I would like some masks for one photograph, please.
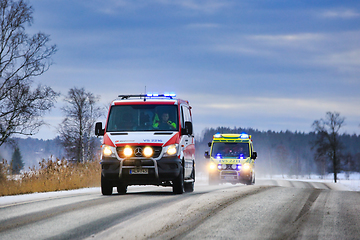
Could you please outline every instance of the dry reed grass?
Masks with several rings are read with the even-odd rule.
[[[5,161],[0,162],[0,196],[23,194],[29,193],[54,191],[76,189],[80,188],[100,186],[100,177],[101,171],[99,161],[93,162],[72,164],[64,160],[51,161],[43,159],[39,164],[39,168],[31,168],[24,173],[15,177],[10,174],[10,165]]]

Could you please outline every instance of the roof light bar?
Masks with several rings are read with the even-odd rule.
[[[140,94],[134,95],[128,94],[130,95],[118,95],[119,98],[124,99],[128,99],[134,97],[144,98],[159,97],[164,97],[172,99],[172,98],[176,97],[176,94],[174,93],[168,93],[160,94],[156,92],[151,93],[150,91],[149,93],[145,94]]]
[[[217,133],[212,137],[217,138],[221,138],[223,136],[219,133]]]
[[[241,139],[245,139],[249,138],[249,135],[245,133],[241,133],[240,137]]]

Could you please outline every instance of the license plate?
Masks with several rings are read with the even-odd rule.
[[[232,180],[237,179],[233,176],[224,176],[224,179],[227,180]]]
[[[130,169],[130,172],[128,173],[133,174],[148,174],[148,169]]]

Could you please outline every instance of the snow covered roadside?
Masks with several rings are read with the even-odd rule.
[[[329,174],[324,176],[314,175],[307,175],[300,177],[300,175],[297,179],[295,176],[291,178],[287,176],[284,176],[284,179],[281,175],[267,176],[262,176],[262,178],[271,179],[284,180],[297,181],[318,182],[323,182],[342,185],[353,191],[360,191],[360,173],[352,173],[348,175],[347,177],[345,173],[339,173],[337,177],[337,183],[334,183],[333,177],[334,178],[333,174]]]
[[[40,200],[55,198],[60,197],[64,197],[77,194],[97,194],[101,195],[101,191],[99,187],[93,188],[86,188],[73,190],[52,192],[38,193],[27,194],[10,196],[6,196],[0,197],[0,208],[14,204],[30,202]],[[337,184],[342,185],[353,191],[360,191],[360,173],[353,173],[349,175],[348,180],[344,173],[340,173],[338,176],[338,182]],[[281,175],[271,176],[272,179],[286,180],[297,181],[303,181],[324,182],[331,183],[335,184],[333,181],[333,174],[328,174],[322,178],[317,175],[305,176],[302,178],[291,178],[287,177],[283,178]],[[200,174],[197,178],[196,184],[202,185],[207,184],[207,176]],[[271,177],[267,176],[265,177],[268,179]]]
[[[36,201],[41,199],[41,200],[54,198],[68,196],[78,194],[85,194],[96,193],[101,194],[101,191],[99,187],[95,187],[93,188],[86,188],[73,190],[61,191],[51,192],[35,193],[18,195],[6,196],[0,197],[0,208],[6,206],[8,206],[14,204],[30,202]]]

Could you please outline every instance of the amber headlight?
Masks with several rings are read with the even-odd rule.
[[[209,169],[212,170],[216,169],[216,164],[214,163],[210,163],[209,165]]]
[[[165,150],[164,157],[169,156],[173,156],[177,154],[178,148],[178,144],[171,144],[173,145],[166,146],[164,150]]]
[[[105,145],[104,145],[102,149],[102,152],[103,156],[108,157],[114,157],[114,158],[116,157],[115,152],[116,152],[116,148],[111,146]]]
[[[150,147],[145,147],[143,150],[143,155],[146,157],[151,157],[153,154],[153,149]]]
[[[126,146],[123,151],[123,153],[125,157],[129,157],[132,156],[133,152],[132,148],[128,146]]]
[[[246,171],[250,170],[250,164],[249,163],[245,163],[242,168],[242,170]]]

